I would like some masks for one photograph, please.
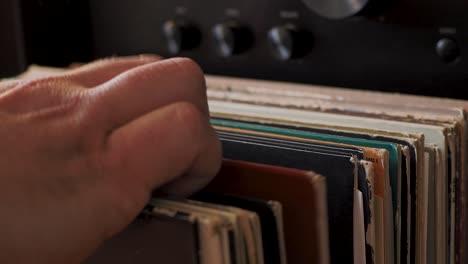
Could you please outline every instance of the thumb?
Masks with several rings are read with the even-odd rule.
[[[113,132],[108,139],[106,152],[103,162],[112,178],[108,180],[116,184],[127,201],[134,201],[128,205],[132,217],[136,216],[146,204],[151,192],[177,179],[183,175],[190,187],[184,185],[183,192],[190,192],[203,187],[214,177],[220,168],[221,158],[220,143],[209,122],[208,117],[199,110],[195,105],[184,102],[179,102],[156,110],[137,119]]]

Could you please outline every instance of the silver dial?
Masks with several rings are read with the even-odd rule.
[[[308,7],[313,11],[319,15],[327,18],[334,19],[341,19],[349,17],[357,14],[364,9],[364,7],[372,0],[302,0],[306,5]]]

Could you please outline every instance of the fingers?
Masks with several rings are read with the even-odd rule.
[[[219,169],[221,161],[220,143],[208,120],[208,116],[200,111],[197,107],[189,103],[182,102],[169,105],[139,118],[112,133],[108,139],[108,149],[103,162],[116,182],[127,192],[144,192],[148,195],[154,190],[173,181],[184,174],[185,182],[181,181],[175,184],[171,190],[185,194],[193,192],[203,187],[214,177]],[[146,203],[145,199],[141,203]]]
[[[184,101],[192,103],[204,114],[208,115],[208,109],[206,95],[206,88],[203,71],[192,61],[188,59],[178,58],[158,62],[149,64],[135,68],[126,72],[97,88],[90,91],[93,99],[89,110],[91,115],[96,119],[94,121],[102,124],[108,129],[113,129],[127,123],[140,116],[150,112],[159,107],[180,101]]]
[[[154,55],[140,55],[142,56],[137,56],[113,58],[104,59],[96,61],[66,72],[64,75],[72,81],[79,83],[79,84],[89,88],[100,85],[112,79],[118,75],[133,68],[143,65],[161,60],[161,57]]]
[[[154,55],[141,55],[139,56],[120,57],[112,58],[107,58],[99,60],[71,69],[53,68],[34,65],[30,66],[26,72],[19,76],[19,79],[26,80],[39,79],[51,77],[64,78],[72,82],[75,82],[83,87],[92,88],[108,81],[120,74],[133,68],[143,65],[161,60],[161,57]]]
[[[35,66],[31,66],[26,73],[22,75],[20,80],[0,83],[0,95],[12,90],[16,87],[20,88],[14,96],[10,96],[9,100],[2,100],[2,107],[11,111],[17,111],[21,112],[28,111],[34,111],[39,108],[44,107],[53,107],[60,104],[62,99],[72,94],[79,93],[87,88],[95,87],[110,80],[120,74],[133,68],[160,60],[159,56],[146,55],[130,57],[114,58],[100,60],[86,65],[73,70],[67,70]]]

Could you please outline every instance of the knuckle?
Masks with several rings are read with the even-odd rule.
[[[205,90],[206,90],[206,87],[204,73],[200,66],[194,61],[192,59],[186,58],[175,58],[170,60],[176,69],[178,73],[184,76],[182,77],[189,79],[192,83],[196,84],[195,86],[200,89]]]
[[[188,135],[192,137],[201,137],[204,129],[204,122],[206,122],[204,116],[196,106],[188,102],[180,102],[175,105],[176,116],[178,122],[187,133],[188,131]]]
[[[10,95],[24,96],[29,93],[38,88],[44,88],[50,85],[48,82],[50,78],[47,78],[47,80],[43,79],[36,79],[20,81],[16,86],[16,90],[15,88]]]
[[[35,95],[35,93],[41,93],[45,96],[53,96],[66,95],[74,93],[77,89],[71,89],[77,87],[77,84],[72,82],[65,76],[51,76],[47,77],[17,82],[16,88],[13,92],[13,94],[18,94],[22,96],[28,94]]]
[[[19,88],[20,87],[23,89],[31,89],[41,87],[49,87],[54,84],[62,80],[63,78],[55,76],[48,76],[50,77],[45,77],[27,80],[20,82]]]
[[[64,118],[65,116],[74,115],[78,112],[80,105],[83,101],[84,94],[78,86],[64,77],[49,77],[47,78],[37,79],[19,82],[0,98],[0,103],[4,111],[14,112],[16,114],[27,114],[34,118],[42,117],[43,118]]]
[[[200,66],[193,60],[189,58],[188,58],[178,57],[180,58],[175,58],[168,60],[171,61],[178,67],[183,71],[189,72],[194,74],[197,75],[199,76],[197,77],[203,77],[203,72]]]
[[[119,57],[104,57],[106,58],[101,58],[99,59],[84,65],[78,68],[78,70],[85,70],[97,68],[102,68],[107,66],[108,65],[117,64],[123,61],[123,58]]]

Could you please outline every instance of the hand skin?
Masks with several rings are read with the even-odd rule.
[[[186,195],[198,190],[208,183],[218,171],[221,163],[221,149],[219,141],[209,123],[206,90],[203,73],[195,63],[187,59],[161,60],[153,55],[102,60],[79,68],[42,78],[0,83],[0,263],[48,263],[80,263],[93,253],[103,242],[124,229],[135,218],[148,202],[152,191],[159,189],[171,194]]]

